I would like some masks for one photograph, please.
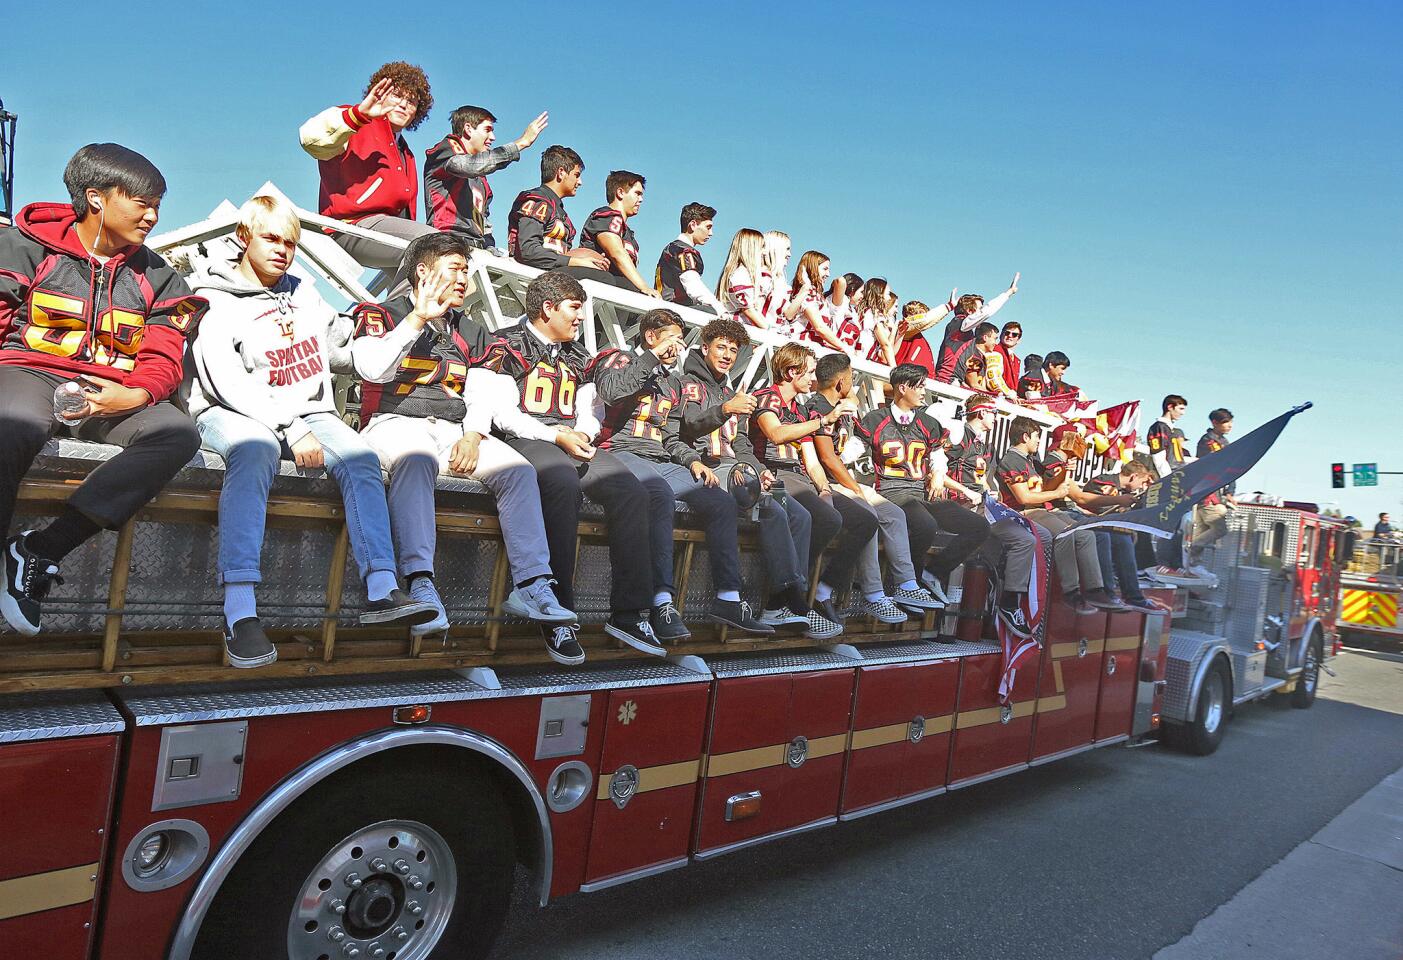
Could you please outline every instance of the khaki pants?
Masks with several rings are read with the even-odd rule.
[[[1103,588],[1104,584],[1101,572],[1094,530],[1079,530],[1066,536],[1054,539],[1054,565],[1062,585],[1064,595],[1078,590],[1089,591]],[[1043,509],[1024,510],[1024,516],[1047,529],[1054,537],[1074,524],[1074,519],[1065,513]]]
[[[1200,562],[1203,550],[1217,542],[1227,534],[1227,505],[1220,503],[1198,505],[1193,512],[1193,521],[1189,554],[1189,564],[1196,564]]]

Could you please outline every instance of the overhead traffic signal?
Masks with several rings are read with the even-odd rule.
[[[1332,485],[1333,488],[1342,488],[1346,487],[1345,467],[1343,463],[1332,463],[1331,473]]]

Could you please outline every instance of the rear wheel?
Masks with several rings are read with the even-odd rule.
[[[193,955],[198,960],[234,957],[286,957],[290,960],[463,960],[486,957],[507,917],[514,860],[510,813],[486,769],[459,775],[376,760],[341,771],[294,803],[248,849],[223,884],[200,931]]]
[[[1221,657],[1216,657],[1207,670],[1200,688],[1195,716],[1184,732],[1185,745],[1190,752],[1200,755],[1209,755],[1216,751],[1223,738],[1231,706],[1231,678],[1227,665]]]
[[[1315,633],[1308,642],[1301,673],[1297,679],[1297,684],[1290,697],[1291,707],[1299,709],[1311,708],[1316,699],[1322,663],[1324,658],[1323,639],[1319,633]]]

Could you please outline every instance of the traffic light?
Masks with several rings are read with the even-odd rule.
[[[1343,463],[1332,463],[1331,474],[1333,488],[1344,488],[1346,485],[1345,470]]]

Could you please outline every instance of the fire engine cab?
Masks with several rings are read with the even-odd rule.
[[[954,608],[895,626],[851,620],[841,643],[823,647],[799,637],[740,641],[701,618],[711,591],[703,534],[681,509],[676,522],[679,602],[694,636],[665,659],[641,659],[602,634],[611,577],[598,512],[583,516],[577,594],[589,663],[567,670],[546,662],[536,629],[502,617],[508,572],[492,500],[473,480],[439,479],[440,589],[454,627],[434,640],[355,626],[359,590],[347,590],[347,541],[339,499],[326,476],[284,463],[270,500],[261,613],[279,660],[252,678],[222,662],[214,528],[222,463],[203,453],[122,530],[102,534],[65,560],[65,587],[45,603],[46,632],[35,639],[0,634],[0,941],[11,955],[61,960],[213,960],[226,957],[411,960],[486,956],[505,918],[517,863],[529,870],[538,900],[599,890],[792,834],[824,828],[1098,748],[1142,740],[1164,725],[1201,753],[1216,747],[1232,705],[1276,690],[1309,707],[1323,658],[1334,649],[1333,589],[1339,556],[1336,526],[1298,507],[1243,506],[1212,559],[1221,586],[1205,594],[1178,593],[1175,616],[1128,611],[1077,615],[1052,590],[1044,641],[1000,698],[1003,652],[990,631],[988,570],[967,564]],[[52,513],[109,448],[64,440],[50,444],[23,486],[19,522]],[[324,230],[354,229],[305,211],[298,269],[358,301],[373,294]],[[522,292],[535,270],[475,253],[473,311],[495,329],[521,313]],[[585,346],[623,345],[650,300],[589,282]],[[177,264],[191,247],[227,238],[237,217],[228,203],[203,222],[151,241]],[[748,531],[742,537],[745,582],[756,600],[766,574]],[[886,371],[858,359],[861,389],[876,396]],[[937,402],[956,405],[967,391],[931,383]],[[1001,402],[1001,438],[1013,414],[1051,418]],[[762,339],[747,379],[774,345]],[[710,315],[678,310],[695,327]]]

